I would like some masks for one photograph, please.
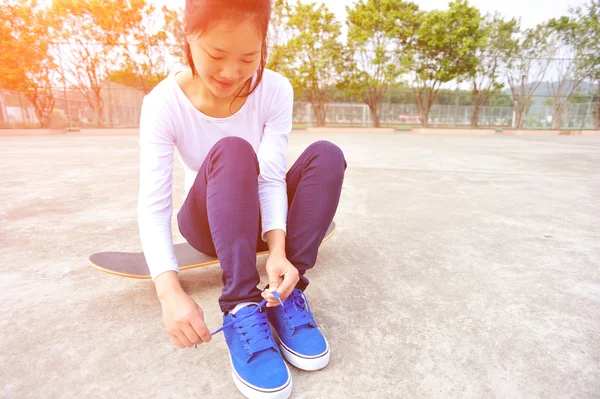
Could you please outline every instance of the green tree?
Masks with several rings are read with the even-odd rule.
[[[578,70],[588,79],[593,82],[597,82],[598,88],[598,93],[600,93],[600,5],[597,0],[588,0],[588,4],[571,9],[572,16],[569,20],[572,24],[572,28],[577,37],[576,60]],[[596,95],[593,100],[593,127],[600,130],[600,96]]]
[[[566,111],[568,106],[571,102],[573,96],[586,76],[585,72],[581,70],[575,60],[577,44],[579,40],[576,30],[561,24],[555,19],[548,21],[549,33],[548,41],[554,48],[553,52],[554,58],[551,62],[549,69],[555,77],[550,83],[550,90],[552,95],[551,102],[553,109],[553,116],[552,129],[559,129],[562,127]]]
[[[341,32],[341,24],[335,19],[335,15],[324,5],[298,3],[291,11],[287,23],[288,28],[293,36],[285,45],[284,52],[286,56],[278,61],[281,69],[291,72],[286,73],[297,92],[302,94],[311,103],[317,126],[325,126],[327,105],[330,101],[331,89],[336,83],[343,50],[343,46],[339,40]]]
[[[571,104],[589,104],[590,102],[591,96],[598,95],[598,93],[595,93],[584,91],[580,86],[575,92],[571,98],[570,103]]]
[[[525,119],[524,119],[529,109],[532,97],[543,80],[546,74],[555,50],[555,46],[551,45],[548,40],[550,30],[546,24],[540,24],[536,28],[527,30],[521,33],[521,37],[517,39],[517,49],[507,61],[506,76],[508,83],[510,87],[514,105],[515,121],[514,127],[522,130]]]
[[[288,57],[288,48],[287,44],[291,37],[291,30],[289,26],[289,16],[291,13],[291,9],[287,0],[274,0],[272,7],[272,17],[269,25],[268,40],[269,47],[267,65],[265,66],[269,69],[280,72],[285,74],[290,71],[284,71],[284,66]]]
[[[59,70],[62,78],[82,94],[96,114],[98,126],[102,124],[104,109],[104,101],[101,94],[105,83],[112,71],[116,69],[119,60],[123,57],[122,50],[123,42],[128,37],[129,31],[142,19],[142,11],[145,5],[145,0],[130,0],[126,2],[119,0],[53,0],[52,8],[56,17],[60,19],[62,28],[57,39],[62,43],[58,52],[59,59],[61,66]]]
[[[471,79],[475,75],[479,60],[477,53],[484,43],[484,31],[481,27],[482,18],[478,9],[469,5],[466,0],[457,0],[450,3],[448,11],[434,10],[427,13],[417,32],[417,39],[415,51],[413,56],[414,64],[417,106],[423,126],[427,128],[429,114],[438,92],[442,84],[454,80],[463,80]]]
[[[37,118],[42,128],[50,125],[51,116],[55,103],[52,87],[56,66],[50,53],[52,45],[53,22],[47,8],[40,6],[36,0],[24,0],[17,2],[11,2],[0,5],[0,14],[6,23],[0,26],[0,87],[9,91],[23,94],[33,106]]]
[[[495,107],[512,107],[513,105],[512,96],[502,93],[497,93],[497,94],[491,97],[489,103],[490,106]]]
[[[415,32],[421,20],[421,15],[416,4],[401,0],[360,0],[355,4],[354,8],[346,7],[348,15],[347,19],[348,31],[348,49],[345,55],[345,63],[342,86],[350,96],[360,98],[369,107],[374,127],[380,126],[378,108],[386,91],[403,72],[407,71],[410,61],[409,50],[413,45],[415,37]]]
[[[475,75],[471,79],[473,106],[474,108],[471,120],[472,127],[478,128],[480,111],[481,107],[489,103],[491,97],[503,89],[504,85],[501,81],[500,71],[504,64],[505,60],[509,59],[516,50],[516,43],[513,37],[520,29],[518,21],[515,19],[506,20],[497,13],[493,15],[486,15],[483,23],[484,37],[485,43],[477,50],[477,56],[479,60]]]

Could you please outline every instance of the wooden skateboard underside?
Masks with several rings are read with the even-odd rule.
[[[89,264],[93,267],[107,273],[130,278],[147,279],[151,278],[150,272],[143,252],[102,252],[93,254],[89,258]],[[174,245],[176,256],[180,271],[216,264],[218,263],[218,258],[207,255],[197,251],[187,243],[183,243]],[[335,222],[332,222],[322,242],[326,241],[334,234],[336,227]],[[265,254],[269,251],[258,252],[257,255]]]

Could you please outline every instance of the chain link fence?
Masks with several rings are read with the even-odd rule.
[[[49,129],[80,129],[101,127],[106,128],[134,128],[139,126],[140,110],[145,92],[110,82],[102,88],[100,97],[102,106],[98,106],[91,96],[74,89],[55,88],[53,92],[55,102],[51,115]],[[34,107],[24,94],[0,92],[0,128],[41,128]],[[326,126],[373,126],[373,121],[369,107],[363,103],[336,102],[327,104],[326,113]],[[429,116],[429,125],[433,127],[470,127],[475,106],[462,104],[456,104],[433,104]],[[381,126],[388,127],[419,126],[421,121],[416,104],[404,103],[384,103],[377,106]],[[581,99],[578,103],[566,105],[561,129],[593,129],[593,98]],[[524,119],[524,129],[551,129],[553,125],[553,106],[548,104],[548,97],[535,98]],[[509,128],[515,125],[515,116],[513,106],[482,106],[479,111],[479,127]],[[316,122],[311,103],[296,101],[294,105],[293,120],[296,127],[315,126]]]
[[[346,103],[329,103],[326,109],[326,124],[334,126],[373,126],[373,120],[369,108],[366,104]],[[475,107],[471,105],[433,105],[429,115],[429,127],[471,127]],[[381,127],[417,126],[422,124],[416,104],[379,104],[378,111]],[[478,127],[509,128],[514,127],[515,121],[514,108],[510,106],[484,106],[479,109]],[[584,103],[570,104],[566,106],[561,129],[593,129],[592,102]],[[553,129],[554,108],[550,105],[533,105],[529,109],[524,120],[524,129]],[[309,103],[299,102],[294,105],[294,123],[299,125],[316,126],[316,121],[312,107]]]
[[[94,95],[89,93],[85,94],[75,89],[56,88],[52,90],[55,103],[50,116],[50,129],[61,129],[70,128],[77,129],[103,127],[112,127],[119,128],[138,127],[139,123],[141,106],[144,95],[142,91],[130,88],[114,83],[108,83],[100,90],[100,107]],[[23,93],[0,92],[0,127],[7,128],[40,128],[41,124],[36,115],[35,107]]]

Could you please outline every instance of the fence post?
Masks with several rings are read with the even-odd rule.
[[[513,114],[512,118],[511,127],[514,129],[516,126],[516,106],[513,106]]]
[[[363,104],[362,107],[363,112],[362,119],[362,125],[363,127],[366,126],[367,122],[366,124],[366,105]]]

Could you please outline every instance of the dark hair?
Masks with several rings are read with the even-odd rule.
[[[261,82],[267,58],[267,35],[271,12],[271,0],[186,0],[184,16],[185,22],[184,35],[193,35],[209,29],[213,26],[222,21],[227,21],[236,22],[243,19],[249,18],[253,18],[262,37],[261,58],[255,82],[252,85],[252,77],[244,83],[245,92],[240,91],[239,96],[246,97],[253,93]],[[198,76],[193,60],[189,43],[185,39],[184,44],[185,54],[194,78]]]

